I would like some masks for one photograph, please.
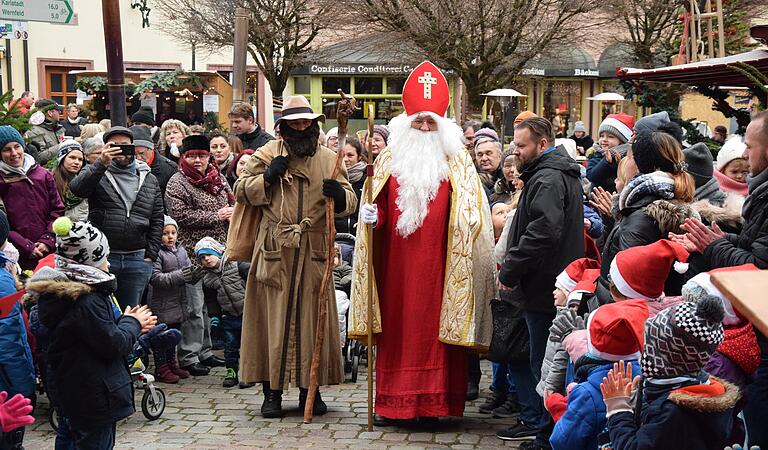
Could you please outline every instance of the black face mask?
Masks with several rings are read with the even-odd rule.
[[[309,127],[302,131],[298,131],[283,123],[280,124],[280,134],[288,147],[290,154],[301,158],[313,156],[316,152],[319,140],[320,128],[317,121],[313,121]]]

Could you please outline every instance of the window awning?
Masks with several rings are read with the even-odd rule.
[[[761,49],[721,58],[715,58],[693,63],[652,69],[619,68],[615,71],[620,79],[678,83],[696,86],[724,86],[745,87],[753,85],[754,81],[734,69],[738,63],[745,63],[754,67],[762,73],[768,73],[768,50]]]
[[[548,53],[537,57],[529,61],[521,71],[521,75],[526,76],[569,77],[580,77],[597,78],[599,75],[598,67],[594,59],[588,52],[577,46],[569,46],[565,48],[558,48],[556,54],[552,53]]]

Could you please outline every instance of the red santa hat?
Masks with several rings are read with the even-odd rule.
[[[408,116],[422,112],[431,112],[441,117],[445,115],[450,102],[449,89],[448,83],[444,75],[435,65],[428,61],[424,61],[415,68],[411,73],[404,84],[402,96],[402,101],[405,111]]]
[[[555,283],[555,287],[562,290],[567,294],[571,292],[575,289],[578,282],[581,281],[585,271],[591,269],[599,269],[600,265],[596,260],[588,258],[579,258],[568,265],[557,277]]]
[[[589,354],[608,361],[631,360],[636,360],[640,358],[644,343],[644,330],[646,321],[649,316],[648,306],[646,300],[629,300],[604,305],[595,310],[589,317],[587,321],[587,347]]]
[[[667,240],[660,240],[649,245],[634,247],[619,252],[611,263],[610,270],[611,279],[618,291],[623,295],[629,298],[656,301],[664,298],[664,286],[673,264],[676,272],[683,273],[689,268],[686,263],[689,254],[680,244]]]
[[[622,113],[610,114],[604,119],[599,128],[599,133],[608,132],[617,137],[622,143],[626,143],[632,138],[634,125],[634,118],[628,114]]]
[[[596,289],[596,283],[600,273],[600,269],[597,268],[585,270],[581,279],[567,297],[567,306],[569,307],[578,308],[581,303],[581,301],[585,294],[594,294]]]

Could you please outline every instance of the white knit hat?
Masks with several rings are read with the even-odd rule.
[[[722,172],[727,164],[736,159],[743,158],[743,155],[746,149],[746,146],[741,136],[736,135],[727,140],[717,154],[716,166],[718,171]]]

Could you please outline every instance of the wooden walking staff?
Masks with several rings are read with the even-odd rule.
[[[333,264],[335,249],[334,201],[331,197],[327,197],[325,211],[328,240],[328,253],[321,283],[320,296],[318,306],[318,320],[310,372],[310,383],[304,413],[304,423],[311,423],[313,416],[313,408],[318,387],[318,372],[320,368],[322,350],[327,319],[328,302],[331,301],[329,294],[330,283],[333,275]],[[335,179],[339,174],[343,160],[343,153],[342,148],[346,139],[348,119],[357,108],[355,99],[339,90],[341,99],[337,104],[338,136],[339,144],[337,155],[330,179]]]
[[[367,244],[368,249],[367,260],[367,266],[369,274],[368,278],[367,321],[367,372],[368,394],[368,431],[373,431],[373,324],[373,290],[374,286],[372,266],[373,268],[373,232],[374,228],[371,224],[367,225],[369,242]],[[373,200],[372,189],[372,183],[374,172],[373,136],[374,126],[374,106],[372,102],[368,108],[368,134],[367,145],[369,160],[366,168],[366,172],[368,179],[368,188],[366,191],[366,203],[372,204]]]

